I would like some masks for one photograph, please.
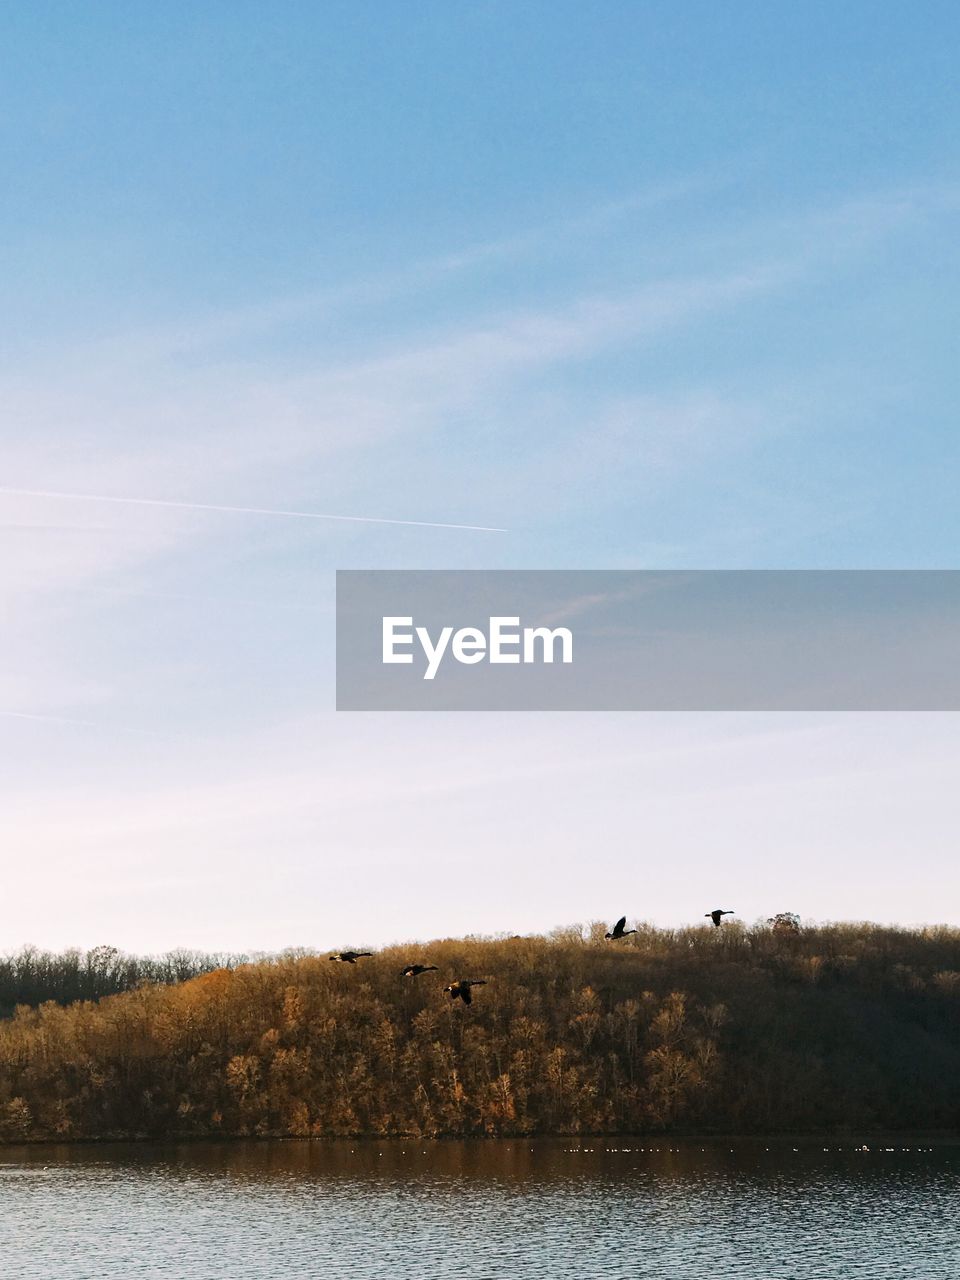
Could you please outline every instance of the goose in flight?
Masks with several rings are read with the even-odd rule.
[[[401,976],[405,978],[411,978],[416,977],[428,971],[437,971],[439,966],[416,964],[408,964],[401,972]]]
[[[487,985],[486,980],[476,980],[460,979],[450,984],[443,989],[445,993],[449,994],[452,1002],[459,998],[466,1004],[470,1004],[472,1000],[471,987],[479,985]]]
[[[615,924],[612,931],[608,932],[604,935],[607,940],[616,940],[637,932],[636,929],[625,930],[626,916],[622,916]]]
[[[727,910],[715,909],[705,914],[705,918],[711,918],[714,926],[719,928],[721,925],[722,917],[727,914],[735,914],[734,910]]]
[[[345,951],[329,956],[331,961],[349,964],[355,964],[358,958],[372,956],[373,953],[365,952]]]

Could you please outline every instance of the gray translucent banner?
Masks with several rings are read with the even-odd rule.
[[[960,710],[960,571],[344,571],[337,573],[337,707],[341,710],[624,710],[927,711]]]

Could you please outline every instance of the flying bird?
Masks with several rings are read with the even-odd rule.
[[[617,940],[626,936],[637,932],[636,929],[625,930],[626,916],[622,916],[613,927],[612,932],[608,932],[604,935],[607,940]]]
[[[471,987],[479,985],[487,985],[486,980],[473,980],[461,979],[450,984],[443,989],[445,993],[449,994],[452,1001],[459,998],[466,1004],[470,1004],[472,1000]]]
[[[330,961],[351,964],[355,964],[358,958],[372,956],[373,953],[365,952],[346,951],[329,956]]]
[[[405,978],[411,978],[416,977],[428,971],[437,971],[439,966],[416,964],[408,964],[401,972],[401,976]]]
[[[705,914],[705,918],[711,918],[715,927],[720,927],[722,921],[722,917],[727,914],[735,914],[734,910],[727,910],[715,909]]]

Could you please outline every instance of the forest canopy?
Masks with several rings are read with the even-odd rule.
[[[17,1005],[38,1005],[50,1000],[66,1005],[79,1000],[95,1000],[147,984],[180,982],[221,967],[234,967],[248,958],[243,956],[210,954],[180,950],[160,956],[130,956],[111,946],[99,946],[86,951],[74,948],[55,953],[28,946],[12,954],[0,957],[0,1017],[10,1016]]]
[[[857,923],[783,929],[728,921],[722,928],[658,929],[646,926],[621,941],[605,942],[601,925],[560,929],[546,937],[447,940],[388,948],[352,964],[300,953],[217,967],[181,980],[167,970],[140,973],[129,989],[61,1004],[66,987],[34,1008],[26,999],[0,1025],[0,1139],[5,1141],[167,1137],[416,1135],[421,1136],[669,1132],[736,1133],[956,1128],[960,1123],[960,930],[937,928],[912,931]],[[480,979],[469,1005],[444,993],[443,987],[460,978]],[[411,979],[399,976],[408,963],[438,966]]]

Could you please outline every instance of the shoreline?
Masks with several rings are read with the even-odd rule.
[[[161,1147],[236,1147],[245,1144],[264,1146],[272,1144],[313,1145],[319,1148],[342,1148],[349,1144],[398,1146],[420,1143],[439,1148],[460,1144],[475,1146],[508,1146],[514,1144],[591,1144],[590,1150],[602,1143],[660,1143],[660,1147],[632,1145],[633,1152],[659,1153],[663,1147],[733,1143],[745,1147],[767,1144],[785,1145],[793,1143],[836,1143],[835,1151],[882,1150],[885,1144],[901,1144],[909,1139],[915,1144],[933,1144],[939,1146],[960,1146],[960,1130],[892,1130],[817,1131],[762,1133],[606,1133],[584,1134],[545,1133],[526,1135],[380,1135],[368,1134],[332,1137],[301,1135],[227,1135],[215,1136],[173,1135],[158,1137],[115,1137],[59,1139],[51,1138],[0,1142],[0,1161],[4,1152],[19,1149],[61,1148],[84,1149],[120,1146],[142,1149]]]

